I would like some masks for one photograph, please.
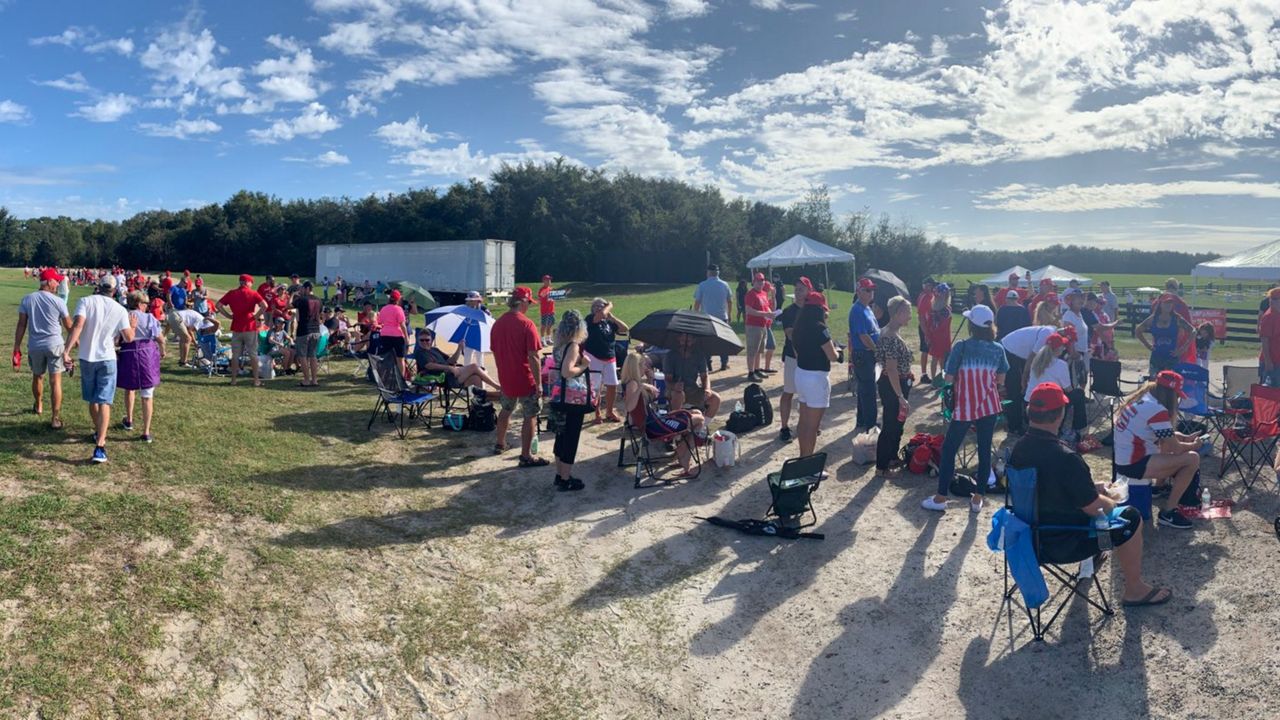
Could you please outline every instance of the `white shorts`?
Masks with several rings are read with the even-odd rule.
[[[796,359],[790,357],[784,358],[783,365],[783,392],[792,395],[796,394],[795,375],[797,370]]]
[[[588,352],[589,368],[591,375],[591,380],[594,387],[599,388],[602,384],[607,387],[610,386],[617,386],[619,383],[616,362],[612,359],[598,359],[592,356]]]
[[[797,399],[809,408],[829,408],[831,388],[828,372],[805,370],[796,368],[794,381]]]

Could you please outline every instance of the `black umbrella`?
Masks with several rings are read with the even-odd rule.
[[[708,355],[729,355],[741,352],[744,346],[733,329],[724,321],[702,312],[690,310],[662,310],[651,313],[630,328],[630,337],[648,344],[669,349],[676,347],[677,335],[689,335],[694,337],[694,351]]]
[[[873,302],[878,308],[876,314],[879,321],[883,323],[887,322],[886,314],[889,299],[896,296],[900,296],[910,300],[910,293],[905,283],[892,272],[871,268],[862,274],[862,277],[871,279],[876,285]]]

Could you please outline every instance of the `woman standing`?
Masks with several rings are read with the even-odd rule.
[[[589,371],[589,361],[580,348],[587,335],[587,329],[582,317],[575,309],[564,312],[554,334],[550,380],[553,398],[562,380],[566,381],[566,396],[576,388],[588,389],[590,384],[589,378],[581,377]],[[573,465],[575,461],[582,429],[583,419],[588,409],[586,405],[569,405],[562,401],[552,407],[557,416],[554,449],[557,471],[554,483],[558,491],[577,491],[584,488],[582,481],[572,476]]]
[[[605,389],[603,401],[597,404],[594,423],[616,422],[620,420],[614,409],[618,386],[617,363],[615,345],[617,332],[629,333],[629,326],[612,315],[612,303],[602,298],[595,298],[592,303],[591,314],[587,321],[587,334],[583,348],[587,353],[594,391],[598,394],[601,383]]]
[[[927,329],[929,352],[932,361],[941,364],[945,364],[951,349],[951,287],[946,283],[939,283],[934,290],[933,304],[927,320]]]
[[[1172,369],[1178,363],[1190,344],[1194,341],[1195,330],[1188,322],[1175,312],[1176,297],[1168,292],[1160,296],[1155,306],[1155,312],[1136,327],[1136,335],[1140,342],[1150,351],[1149,368],[1149,376],[1156,376],[1160,371]]]
[[[971,426],[977,428],[978,469],[976,479],[976,491],[971,498],[970,511],[976,513],[981,511],[991,465],[990,459],[993,434],[1002,407],[999,389],[1009,366],[1003,347],[994,341],[996,331],[993,314],[988,306],[978,305],[963,314],[969,322],[969,338],[957,344],[948,357],[945,368],[945,379],[954,387],[954,405],[943,445],[938,480],[938,493],[921,501],[922,507],[935,511],[945,511],[949,488],[954,476],[956,456]]]
[[[829,374],[832,362],[836,362],[838,357],[826,322],[829,310],[825,297],[819,292],[810,292],[805,299],[805,306],[801,311],[793,329],[793,344],[796,352],[795,395],[799,402],[799,421],[797,431],[800,457],[813,455],[816,445],[816,440],[822,417],[830,403],[830,385]]]
[[[384,355],[389,352],[395,356],[398,369],[402,378],[404,376],[407,332],[407,319],[404,311],[400,304],[402,297],[399,290],[392,290],[389,296],[389,303],[377,312],[377,323],[380,328],[381,337],[377,352]]]
[[[996,307],[992,301],[990,289],[986,284],[977,284],[972,286],[971,299],[970,297],[969,308],[978,305],[983,305],[994,308]]]
[[[121,345],[118,357],[118,386],[125,391],[126,413],[122,424],[124,429],[132,431],[136,397],[140,395],[142,399],[142,441],[152,442],[151,425],[153,417],[153,405],[154,391],[160,381],[160,363],[164,355],[162,339],[163,330],[159,321],[148,311],[149,299],[145,293],[136,291],[128,296],[133,308],[130,313],[136,321],[134,340]]]
[[[896,296],[888,300],[887,307],[888,324],[882,329],[874,356],[883,369],[877,384],[883,410],[881,429],[877,442],[876,469],[884,474],[900,467],[899,449],[906,417],[909,412],[908,395],[914,379],[911,370],[911,351],[899,334],[901,329],[911,319],[911,303],[902,297]]]

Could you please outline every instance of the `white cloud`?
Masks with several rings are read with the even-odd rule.
[[[705,0],[666,0],[666,12],[669,17],[676,19],[681,19],[706,15],[711,10],[710,3]]]
[[[545,103],[555,106],[596,103],[624,102],[628,99],[627,94],[610,87],[599,78],[587,75],[580,67],[564,67],[543,74],[532,86],[536,96]]]
[[[217,100],[238,100],[248,97],[248,92],[242,82],[245,71],[239,67],[220,67],[217,56],[226,49],[218,45],[213,35],[207,28],[196,32],[184,25],[162,32],[139,57],[142,66],[152,72],[157,82],[152,91],[161,97],[190,98],[183,106],[199,101],[202,94]]]
[[[103,95],[97,102],[77,105],[78,109],[71,115],[82,117],[93,122],[103,123],[114,122],[133,111],[137,105],[137,98],[121,93]]]
[[[316,166],[325,167],[344,165],[350,164],[350,159],[346,156],[331,150],[312,158],[294,157],[289,157],[283,158],[289,162],[295,162],[311,164]]]
[[[179,139],[186,139],[193,136],[203,135],[216,133],[221,131],[222,127],[211,120],[202,118],[193,120],[187,119],[180,119],[170,125],[164,125],[153,123],[143,123],[139,126],[146,134],[158,137],[167,137]]]
[[[291,120],[278,120],[266,129],[250,129],[249,134],[253,142],[271,144],[291,140],[297,136],[316,137],[336,129],[341,126],[340,122],[328,112],[322,104],[313,102],[308,105],[300,115]]]
[[[323,65],[315,60],[309,49],[302,47],[296,40],[276,35],[267,37],[267,43],[287,54],[280,57],[261,61],[253,67],[254,74],[265,77],[257,84],[267,98],[266,104],[270,105],[274,101],[293,103],[313,102],[326,88],[314,77]]]
[[[365,56],[372,55],[376,44],[384,35],[383,31],[368,22],[333,23],[329,33],[320,39],[321,46],[350,56]]]
[[[37,46],[53,44],[69,47],[75,46],[85,38],[85,31],[80,28],[75,26],[70,26],[60,34],[33,38],[29,39],[29,44],[33,46]]]
[[[482,152],[471,153],[469,143],[464,142],[452,148],[418,148],[391,159],[393,163],[412,166],[414,175],[422,175],[461,179],[474,178],[484,178],[499,170],[505,165],[515,165],[527,162],[540,163],[552,161],[562,157],[558,154],[545,151],[535,144],[527,143],[521,152],[486,154]]]
[[[365,114],[372,116],[377,116],[377,107],[356,95],[350,93],[343,102],[343,107],[347,110],[348,116],[353,118]]]
[[[902,202],[921,197],[923,195],[919,193],[913,193],[902,191],[898,191],[890,194],[888,198],[888,203],[895,203]]]
[[[10,100],[0,100],[0,123],[21,123],[30,121],[31,115],[27,107]]]
[[[614,169],[627,169],[637,173],[668,176],[697,180],[706,180],[698,159],[685,157],[671,148],[672,129],[669,124],[659,116],[640,108],[620,105],[600,105],[580,108],[563,108],[546,117],[547,123],[564,129],[568,138],[584,148],[591,156],[601,158],[603,167]]]
[[[114,52],[127,57],[134,52],[134,42],[128,37],[102,39],[97,30],[91,27],[85,28],[70,26],[60,34],[29,39],[29,44],[34,46],[49,45],[61,45],[67,47],[81,47],[87,52],[91,53]]]
[[[816,8],[817,5],[810,3],[800,3],[788,2],[785,0],[751,0],[751,4],[758,8],[770,11],[789,10],[804,10]]]
[[[115,38],[92,43],[85,46],[85,51],[91,53],[114,52],[126,57],[132,55],[135,48],[133,40],[129,38]]]
[[[75,72],[61,78],[47,81],[37,81],[36,84],[68,91],[73,92],[87,93],[92,92],[92,88],[88,83],[85,77],[79,72]]]
[[[1280,183],[1267,183],[1228,181],[1180,181],[1168,183],[1137,183],[1084,186],[1073,184],[1049,188],[1035,185],[1011,184],[983,194],[975,204],[979,209],[1014,211],[1051,212],[1076,212],[1128,208],[1155,208],[1161,206],[1160,199],[1174,197],[1230,196],[1280,200]]]
[[[421,123],[416,114],[413,118],[402,122],[392,122],[380,127],[375,131],[375,135],[387,144],[394,147],[409,148],[415,148],[434,143],[439,139],[438,135],[428,131],[427,126]]]

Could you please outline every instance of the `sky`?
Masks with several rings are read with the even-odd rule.
[[[963,247],[1017,249],[1072,242],[1113,247],[1230,252],[1280,237],[1280,3],[1275,0],[1051,0],[808,2],[800,0],[287,0],[190,3],[0,0],[0,202],[18,217],[49,215],[118,219],[152,208],[178,209],[222,201],[241,188],[287,198],[384,194],[486,176],[502,164],[562,158],[583,165],[718,186],[727,195],[788,205],[818,183],[828,186],[836,212],[883,211]]]

